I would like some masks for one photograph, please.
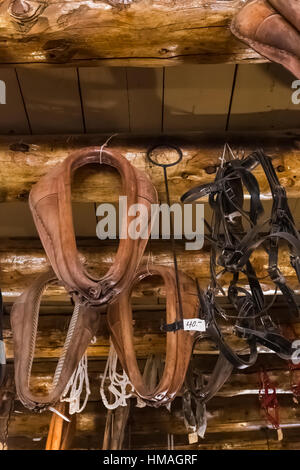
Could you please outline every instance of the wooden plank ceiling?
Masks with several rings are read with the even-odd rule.
[[[105,68],[100,67],[35,69],[31,68],[0,68],[0,78],[7,84],[7,105],[0,105],[0,135],[17,135],[20,144],[26,144],[33,134],[86,134],[141,133],[145,134],[174,133],[193,131],[255,131],[299,128],[300,105],[294,105],[291,100],[293,77],[277,65],[266,64],[246,65],[186,65],[174,68],[127,68],[123,67]],[[245,371],[236,371],[226,386],[208,406],[208,427],[206,439],[190,447],[182,419],[180,396],[175,402],[170,413],[166,410],[140,410],[134,407],[130,415],[129,432],[131,442],[126,441],[125,446],[133,448],[167,448],[167,434],[174,434],[174,448],[204,449],[209,448],[300,448],[300,410],[292,398],[289,373],[286,363],[263,350],[257,365]],[[1,256],[5,280],[14,275],[9,264],[13,259],[13,250],[20,252],[12,265],[17,279],[25,279],[26,259],[33,252],[37,258],[42,256],[40,247],[34,252],[36,241],[27,239],[37,235],[27,204],[23,202],[0,203],[0,230]],[[45,391],[49,386],[50,378],[62,341],[62,335],[70,316],[70,305],[49,303],[43,307],[33,381],[36,388]],[[79,417],[77,437],[74,446],[78,448],[100,448],[105,424],[105,409],[99,402],[99,374],[103,372],[108,344],[108,332],[105,331],[91,350],[90,370],[92,394],[86,409]],[[9,448],[44,448],[50,414],[32,415],[17,402],[10,427]],[[163,299],[150,295],[145,295],[135,301],[139,355],[141,368],[145,362],[155,322],[159,323],[164,313]],[[278,443],[276,432],[269,428],[258,404],[258,373],[262,365],[266,365],[277,385],[284,439]],[[95,204],[77,202],[73,208],[77,237],[95,237]],[[216,350],[207,342],[197,354],[200,369],[207,374],[212,369]],[[300,198],[295,197],[289,202],[300,227]],[[8,318],[6,318],[6,336],[10,361],[12,358],[12,346]],[[282,321],[282,307],[280,303],[274,307]],[[159,352],[164,349],[161,336],[156,343]],[[18,267],[18,261],[23,257],[25,264]],[[149,327],[149,318],[154,320]]]

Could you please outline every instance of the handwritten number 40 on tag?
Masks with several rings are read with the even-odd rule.
[[[205,331],[206,329],[205,325],[205,321],[200,319],[185,319],[183,320],[184,324],[184,330],[191,331]]]

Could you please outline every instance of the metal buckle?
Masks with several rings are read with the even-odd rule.
[[[285,279],[281,273],[280,273],[279,269],[276,265],[272,265],[274,266],[268,268],[268,272],[271,278],[275,283],[278,282],[278,283],[285,284]]]
[[[225,186],[225,192],[230,200],[232,200],[235,196],[235,195],[230,185],[229,187],[228,185],[227,189]]]

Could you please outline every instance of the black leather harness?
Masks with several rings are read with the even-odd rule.
[[[205,293],[199,287],[199,296],[208,334],[214,340],[222,355],[235,367],[242,369],[255,363],[257,356],[257,346],[261,345],[270,349],[284,359],[290,359],[293,351],[291,342],[284,338],[268,314],[271,305],[266,305],[265,298],[259,281],[250,260],[251,255],[261,244],[267,253],[269,260],[268,273],[276,288],[280,290],[287,302],[289,312],[294,316],[299,317],[299,309],[294,292],[286,283],[285,279],[278,267],[278,254],[280,240],[287,242],[291,254],[290,261],[300,281],[300,238],[289,208],[285,190],[280,184],[270,158],[258,150],[242,160],[234,159],[227,162],[218,169],[214,182],[193,188],[182,196],[182,202],[192,202],[206,195],[209,195],[209,203],[213,211],[212,224],[205,223],[211,232],[206,238],[211,242],[211,256],[210,260],[211,282]],[[249,352],[249,356],[237,354],[226,342],[217,323],[217,315],[226,316],[217,302],[216,295],[219,292],[225,293],[219,282],[219,277],[227,272],[232,273],[232,279],[228,288],[227,297],[237,313],[234,329],[236,335],[247,340]],[[257,165],[261,165],[269,183],[273,199],[271,218],[263,223],[258,223],[263,212],[258,182],[252,171]],[[250,193],[250,209],[248,213],[244,208],[244,201],[243,186]],[[246,275],[249,286],[249,291],[237,285],[241,273]],[[247,220],[250,226],[249,232],[245,234],[243,220]],[[222,268],[221,272],[217,273],[218,266]]]

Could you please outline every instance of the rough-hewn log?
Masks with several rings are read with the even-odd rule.
[[[199,441],[195,444],[189,445],[187,435],[178,435],[174,436],[174,449],[177,450],[274,450],[299,450],[300,446],[300,433],[298,428],[292,429],[285,429],[283,442],[278,440],[276,431],[263,428],[259,430],[239,432],[206,434],[205,439]],[[167,437],[165,433],[147,434],[147,438],[131,432],[131,444],[130,449],[135,449],[156,450],[167,449]],[[38,437],[36,441],[29,437],[21,436],[12,436],[8,438],[9,449],[14,450],[43,450],[45,446],[45,437]],[[88,449],[92,450],[99,449],[99,434],[80,433],[75,436],[72,449],[84,450]],[[199,454],[199,460],[203,457]]]
[[[258,372],[248,373],[241,373],[236,370],[227,382],[226,382],[216,396],[229,397],[235,397],[241,395],[257,395],[259,391],[259,376]],[[54,370],[54,363],[43,363],[44,373],[33,373],[31,380],[31,388],[33,392],[41,395],[46,395],[50,391]],[[99,389],[100,381],[100,376],[104,371],[105,361],[89,361],[89,375],[91,394],[88,401],[100,401]],[[276,392],[279,394],[292,394],[290,381],[290,377],[287,364],[283,364],[286,370],[273,370],[267,372],[273,383],[276,383]],[[197,362],[201,365],[202,355]],[[93,362],[97,363],[98,367],[96,370]],[[143,365],[141,365],[141,371],[143,371]]]
[[[54,329],[49,329],[45,330],[40,330],[37,337],[35,353],[36,360],[48,358],[55,359],[59,357],[66,337],[66,330]],[[158,326],[155,332],[138,332],[134,337],[134,345],[137,357],[142,358],[146,358],[151,354],[165,354],[165,345],[166,335],[160,331]],[[97,341],[89,346],[87,350],[88,355],[93,358],[107,358],[110,346],[108,333],[98,332]],[[214,342],[211,341],[208,336],[203,335],[203,339],[196,344],[194,351],[195,354],[208,354],[217,355],[219,351]],[[233,326],[222,325],[221,330],[225,339],[230,340],[231,346],[237,350],[245,348],[246,342],[234,335]],[[4,330],[4,336],[6,347],[6,352],[9,359],[13,359],[13,344],[12,335],[10,330]],[[300,334],[300,323],[295,323],[294,328],[298,338]],[[259,352],[268,353],[270,349],[260,346],[258,348]],[[243,353],[247,354],[247,350]]]
[[[207,434],[224,432],[228,433],[240,431],[258,430],[262,427],[269,427],[261,410],[257,396],[241,396],[233,398],[214,397],[208,405],[208,421]],[[176,398],[172,405],[172,412],[170,413],[163,407],[156,409],[148,407],[142,409],[133,407],[131,417],[131,432],[143,436],[146,443],[149,435],[168,433],[176,435],[183,435],[188,434],[182,418],[181,403],[181,398]],[[9,427],[9,436],[44,436],[48,430],[50,413],[35,414],[30,412],[20,405],[15,411]],[[77,427],[78,432],[85,432],[90,434],[99,432],[99,441],[104,430],[106,410],[102,404],[94,402],[88,404],[85,410],[78,416]],[[280,397],[280,421],[283,429],[291,427],[299,427],[300,408],[294,405],[291,396],[284,395]]]
[[[243,4],[242,0],[225,1],[221,0],[181,0],[134,0],[125,4],[117,0],[104,0],[100,2],[89,2],[85,0],[59,1],[49,0],[41,2],[13,0],[5,0],[0,4],[1,26],[0,30],[1,42],[6,45],[0,50],[0,63],[5,65],[18,64],[119,65],[150,66],[174,65],[186,62],[191,63],[248,62],[265,60],[252,50],[234,38],[229,29],[231,18]]]
[[[181,136],[170,136],[165,138],[165,142],[170,142],[181,147],[183,151],[183,160],[177,165],[168,169],[168,175],[171,199],[178,202],[180,197],[183,193],[196,185],[214,180],[215,166],[220,164],[219,158],[225,141],[229,141],[235,149],[252,151],[259,147],[263,147],[267,153],[275,159],[274,164],[281,182],[287,190],[289,197],[299,198],[300,188],[300,130],[286,133],[242,134],[215,134],[211,135],[195,133]],[[13,201],[25,201],[32,186],[44,174],[51,168],[66,158],[69,153],[79,148],[92,145],[99,145],[105,142],[107,136],[99,135],[87,136],[48,136],[0,137],[0,202]],[[89,202],[101,201],[110,202],[116,202],[119,194],[120,184],[119,178],[115,172],[102,169],[100,173],[96,164],[79,170],[75,175],[72,193],[74,201]],[[109,144],[109,148],[118,148],[134,166],[148,173],[157,189],[161,200],[165,202],[165,193],[163,175],[161,169],[150,164],[146,157],[146,151],[151,145],[159,141],[159,136],[136,137],[121,135],[113,138]],[[269,188],[261,170],[257,168],[256,173],[265,198],[271,197]]]
[[[39,240],[31,239],[12,239],[6,240],[2,239],[0,245],[0,283],[4,298],[8,300],[17,296],[28,286],[37,275],[47,269],[47,260]],[[91,238],[78,239],[78,248],[89,270],[96,276],[100,276],[107,272],[111,264],[116,248],[115,244]],[[206,247],[199,251],[186,251],[183,243],[178,241],[176,248],[179,268],[194,278],[198,278],[203,287],[207,284],[209,277],[209,251]],[[151,253],[150,259],[154,264],[167,265],[173,265],[172,253],[163,241],[152,240],[144,257],[144,263],[149,262],[149,253]],[[159,280],[152,279],[139,284],[132,297],[140,297],[145,304],[154,297],[160,298],[164,296],[164,290]],[[290,286],[295,289],[299,290],[299,282],[295,277],[295,273],[289,262],[288,249],[280,248],[280,266]],[[266,253],[259,249],[252,255],[252,261],[259,277],[267,276],[268,259]],[[67,300],[65,291],[55,286],[46,290],[43,299]],[[263,289],[270,292],[274,287],[267,278],[260,281]],[[232,276],[226,275],[222,281],[227,285]]]
[[[300,448],[300,434],[299,429],[297,429],[284,430],[284,437],[283,441],[278,441],[276,431],[265,429],[250,431],[226,433],[219,433],[207,434],[203,440],[199,439],[198,444],[189,445],[187,435],[178,435],[174,436],[174,449],[179,450],[245,450],[294,449],[296,450]],[[130,449],[158,450],[167,449],[167,437],[165,433],[148,434],[146,438],[137,434],[130,433],[131,443]],[[43,450],[45,446],[45,437],[38,437],[36,441],[29,437],[19,436],[12,436],[8,438],[9,449],[14,450]],[[75,436],[72,449],[84,450],[88,449],[92,450],[99,449],[99,434],[80,433]],[[202,457],[200,453],[198,462]]]

